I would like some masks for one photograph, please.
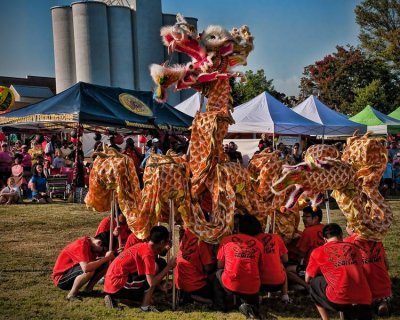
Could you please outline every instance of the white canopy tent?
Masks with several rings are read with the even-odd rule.
[[[236,123],[229,127],[228,132],[233,133],[265,133],[297,135],[323,135],[323,126],[320,124],[307,119],[293,111],[266,92],[264,92],[247,102],[236,107],[232,115]]]
[[[204,112],[205,112],[206,108],[207,98],[204,97],[202,102],[202,97],[200,93],[197,92],[189,98],[185,100],[179,104],[175,106],[175,110],[176,109],[184,113],[193,117],[194,117],[197,111]],[[201,109],[200,106],[201,102],[202,104]]]
[[[343,114],[335,111],[330,108],[324,104],[315,96],[311,95],[304,101],[291,109],[300,115],[319,124],[323,125],[324,132],[323,135],[326,136],[351,136],[356,131],[359,133],[365,133],[367,130],[367,126],[359,123],[354,122],[350,120]]]

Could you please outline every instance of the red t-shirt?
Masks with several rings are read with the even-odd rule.
[[[338,241],[331,241],[322,246],[315,249],[311,254],[309,262],[306,271],[311,277],[315,277],[318,273],[322,273],[327,282],[326,293],[327,298],[332,302],[338,304],[370,304],[372,299],[371,292],[369,288],[368,282],[363,271],[361,253],[354,244]]]
[[[203,266],[209,265],[215,262],[212,253],[212,246],[200,240],[187,229],[186,228],[183,237],[180,243],[180,246],[177,258],[177,266],[175,270],[175,283],[178,288],[186,292],[192,292],[200,289],[207,284],[207,275],[204,271]]]
[[[154,252],[148,243],[140,243],[124,251],[112,261],[108,269],[105,277],[104,290],[107,293],[115,293],[121,289],[127,282],[129,274],[138,273],[138,275],[156,275],[156,265]]]
[[[246,294],[254,294],[258,292],[260,287],[260,271],[262,267],[262,256],[263,246],[256,238],[243,234],[234,234],[236,235],[227,236],[221,241],[217,256],[218,261],[224,262],[224,269],[221,278],[222,282],[226,288],[234,292]]]
[[[138,243],[140,243],[144,242],[144,240],[138,239],[134,233],[131,233],[128,237],[125,244],[124,249],[124,251]]]
[[[95,260],[95,256],[91,250],[91,244],[90,237],[82,237],[67,245],[60,253],[57,259],[54,267],[52,277],[53,281],[57,286],[63,274],[63,273],[81,262],[90,262]]]
[[[131,233],[131,231],[126,223],[124,224],[120,224],[120,230],[121,242],[122,246],[124,246],[128,238]],[[103,232],[110,231],[110,216],[103,218],[99,225],[97,230],[95,236]],[[112,230],[114,230],[117,224],[116,223],[115,218],[113,221]],[[114,249],[118,247],[118,243],[114,243],[113,245]]]
[[[363,269],[369,284],[372,294],[372,299],[379,299],[391,296],[392,294],[390,277],[385,264],[385,251],[382,242],[369,241],[361,239],[359,239],[357,234],[354,234],[343,241],[355,244],[360,250],[363,262]]]
[[[283,241],[279,235],[275,234],[263,233],[258,234],[254,237],[259,240],[263,245],[264,249],[263,250],[262,259],[263,267],[260,274],[261,278],[261,284],[276,285],[283,284],[286,278],[286,273],[283,265],[281,261],[281,256],[288,253],[288,251]]]
[[[298,241],[296,245],[297,250],[298,250],[304,254],[304,264],[307,265],[308,263],[311,252],[316,248],[324,244],[324,241],[322,232],[324,225],[322,224],[318,224],[308,227],[306,227],[303,231],[302,235]]]

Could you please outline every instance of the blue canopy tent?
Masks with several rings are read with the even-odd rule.
[[[315,96],[311,95],[304,101],[291,109],[300,115],[308,119],[323,125],[324,132],[323,135],[326,136],[351,136],[356,131],[359,133],[365,133],[367,130],[367,126],[363,124],[357,123],[350,120],[344,115],[340,113],[333,110],[324,104]]]
[[[293,111],[266,92],[264,92],[247,102],[234,108],[233,117],[235,124],[231,125],[228,130],[229,133],[270,133],[282,135],[323,135],[323,126],[304,117]]]
[[[118,131],[137,132],[147,129],[159,129],[185,132],[189,130],[193,118],[175,109],[167,104],[158,104],[153,100],[151,92],[137,91],[113,87],[107,87],[80,82],[70,88],[52,97],[35,104],[4,114],[0,116],[0,126],[4,131],[21,130],[40,130],[44,131],[59,130],[66,128],[73,128],[80,124],[87,130],[112,129],[119,128]]]

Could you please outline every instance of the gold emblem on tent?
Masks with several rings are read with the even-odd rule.
[[[119,95],[119,100],[120,102],[125,108],[134,113],[142,116],[146,116],[150,117],[154,115],[151,109],[144,103],[142,101],[131,95],[126,93],[123,93]]]

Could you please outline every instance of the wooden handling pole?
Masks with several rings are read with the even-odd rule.
[[[113,198],[114,208],[114,212],[116,223],[116,225],[119,231],[118,238],[118,248],[120,249],[122,246],[122,241],[120,231],[120,227],[118,215],[119,211],[119,207],[117,199],[115,193],[115,191],[113,191]]]
[[[174,200],[170,199],[169,198],[170,212],[170,217],[169,217],[171,237],[171,253],[172,257],[175,257],[175,221],[174,217],[175,215]],[[173,269],[172,272],[172,310],[176,310],[176,294],[175,277],[175,273]]]

